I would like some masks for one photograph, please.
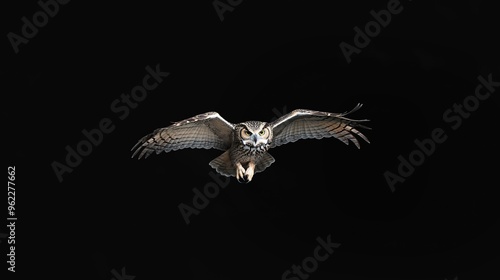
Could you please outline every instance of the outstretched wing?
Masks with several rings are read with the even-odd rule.
[[[360,128],[371,129],[359,123],[369,121],[365,119],[361,120],[355,120],[347,118],[345,116],[356,111],[363,105],[359,104],[350,111],[343,113],[332,113],[301,109],[295,110],[281,117],[270,124],[273,129],[273,140],[271,148],[299,140],[300,139],[309,139],[313,138],[318,139],[330,137],[335,137],[347,145],[350,141],[354,143],[359,150],[360,147],[359,143],[354,134],[358,136],[369,143],[369,140],[360,132],[355,128]]]
[[[131,149],[135,151],[131,157],[138,155],[139,160],[143,156],[146,158],[154,152],[158,154],[163,151],[168,152],[188,148],[197,148],[226,150],[230,147],[232,140],[232,132],[234,128],[233,124],[228,122],[224,119],[216,112],[207,112],[175,123],[167,127],[157,129],[152,133],[147,135],[140,139],[136,145]]]

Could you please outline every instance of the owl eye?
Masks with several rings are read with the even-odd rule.
[[[262,130],[258,133],[260,137],[261,136],[264,137],[268,137],[269,133],[268,129],[266,128]]]
[[[251,137],[250,136],[253,134],[250,131],[244,128],[244,129],[241,130],[240,135],[243,139],[247,139]]]

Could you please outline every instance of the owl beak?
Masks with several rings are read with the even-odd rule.
[[[252,143],[254,147],[256,147],[259,139],[258,140],[258,136],[255,134],[254,133],[251,137]]]
[[[262,144],[265,144],[266,142],[266,140],[255,134],[254,134],[250,136],[251,137],[247,139],[242,141],[244,145],[249,146],[257,147]]]

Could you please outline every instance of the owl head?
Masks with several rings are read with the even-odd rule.
[[[236,125],[235,128],[236,136],[237,140],[241,142],[244,146],[252,149],[257,148],[265,148],[267,151],[267,147],[271,144],[272,136],[272,130],[268,123],[257,121],[248,121]]]

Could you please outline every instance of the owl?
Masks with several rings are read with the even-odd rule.
[[[239,183],[249,183],[255,174],[263,171],[276,161],[268,152],[269,149],[302,139],[318,139],[332,137],[336,138],[346,144],[353,143],[359,149],[360,145],[355,135],[370,144],[369,140],[356,128],[371,129],[361,124],[369,120],[355,120],[345,117],[361,108],[362,104],[358,104],[355,108],[347,112],[341,113],[333,113],[302,109],[297,109],[271,122],[250,121],[234,124],[227,121],[216,112],[208,112],[174,123],[168,127],[160,128],[140,139],[132,149],[133,153],[132,157],[145,158],[154,153],[168,152],[188,148],[218,149],[224,152],[208,164],[223,176],[235,176]]]

